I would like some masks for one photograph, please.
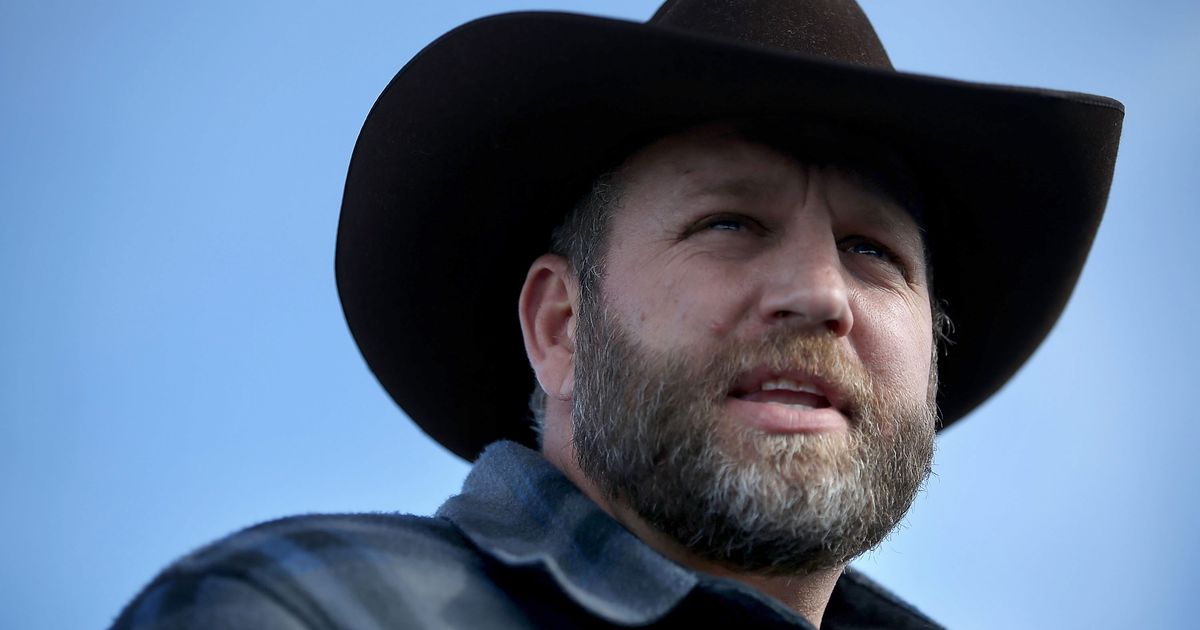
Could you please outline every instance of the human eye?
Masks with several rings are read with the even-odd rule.
[[[905,261],[890,248],[876,240],[861,236],[851,236],[839,240],[839,249],[846,253],[871,259],[887,265],[902,275],[907,279],[908,273]]]
[[[849,239],[843,239],[843,250],[851,253],[875,257],[884,260],[891,261],[894,257],[890,250],[884,246],[876,242],[860,237],[853,237]]]
[[[705,229],[721,231],[741,231],[747,228],[745,221],[739,218],[727,217],[722,217],[707,222],[704,226]]]
[[[722,213],[704,217],[696,222],[686,231],[685,236],[701,233],[722,232],[736,233],[740,232],[759,233],[765,232],[765,228],[762,223],[751,217],[743,215],[730,213]]]

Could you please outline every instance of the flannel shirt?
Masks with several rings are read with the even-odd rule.
[[[484,452],[465,481],[462,493],[449,499],[432,518],[390,514],[314,515],[287,518],[251,527],[181,559],[153,580],[116,620],[113,630],[221,629],[302,630],[422,628],[596,628],[619,626],[813,628],[806,620],[778,602],[739,582],[691,571],[661,556],[607,515],[537,452],[511,442],[498,442]],[[847,570],[838,582],[823,618],[824,629],[938,628],[932,621],[853,570]]]

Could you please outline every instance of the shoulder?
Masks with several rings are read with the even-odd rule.
[[[156,577],[120,615],[114,628],[176,628],[211,627],[298,628],[402,626],[415,627],[426,625],[418,617],[437,613],[436,606],[467,591],[488,590],[484,560],[453,525],[442,519],[390,514],[302,515],[268,522],[241,531],[182,558]]]

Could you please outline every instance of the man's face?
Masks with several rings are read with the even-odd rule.
[[[606,493],[697,554],[742,570],[790,572],[839,566],[879,542],[904,514],[927,473],[933,447],[932,324],[920,231],[908,212],[859,178],[834,168],[805,165],[720,127],[709,127],[662,140],[632,157],[621,171],[621,205],[613,216],[600,295],[584,296],[579,312],[573,438],[581,470]]]

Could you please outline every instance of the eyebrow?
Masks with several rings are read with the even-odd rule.
[[[754,175],[740,175],[723,178],[717,181],[705,181],[699,187],[684,193],[685,198],[716,197],[723,196],[749,198],[763,196],[771,192],[772,184],[770,179]],[[919,236],[924,237],[924,227],[920,215],[906,204],[876,178],[858,171],[836,167],[862,185],[865,192],[877,202],[883,202],[895,205],[915,222]],[[872,210],[867,213],[873,217],[873,222],[881,226],[894,225],[902,225],[903,221],[882,208],[878,203],[871,203],[866,205]]]
[[[886,229],[907,239],[910,235],[915,237],[915,244],[923,249],[925,242],[925,231],[922,225],[902,206],[897,205],[900,209],[899,213],[889,211],[876,204],[865,206],[870,210],[863,212],[863,220],[880,229]],[[904,215],[912,218],[912,229],[909,229],[909,224],[902,218]]]

